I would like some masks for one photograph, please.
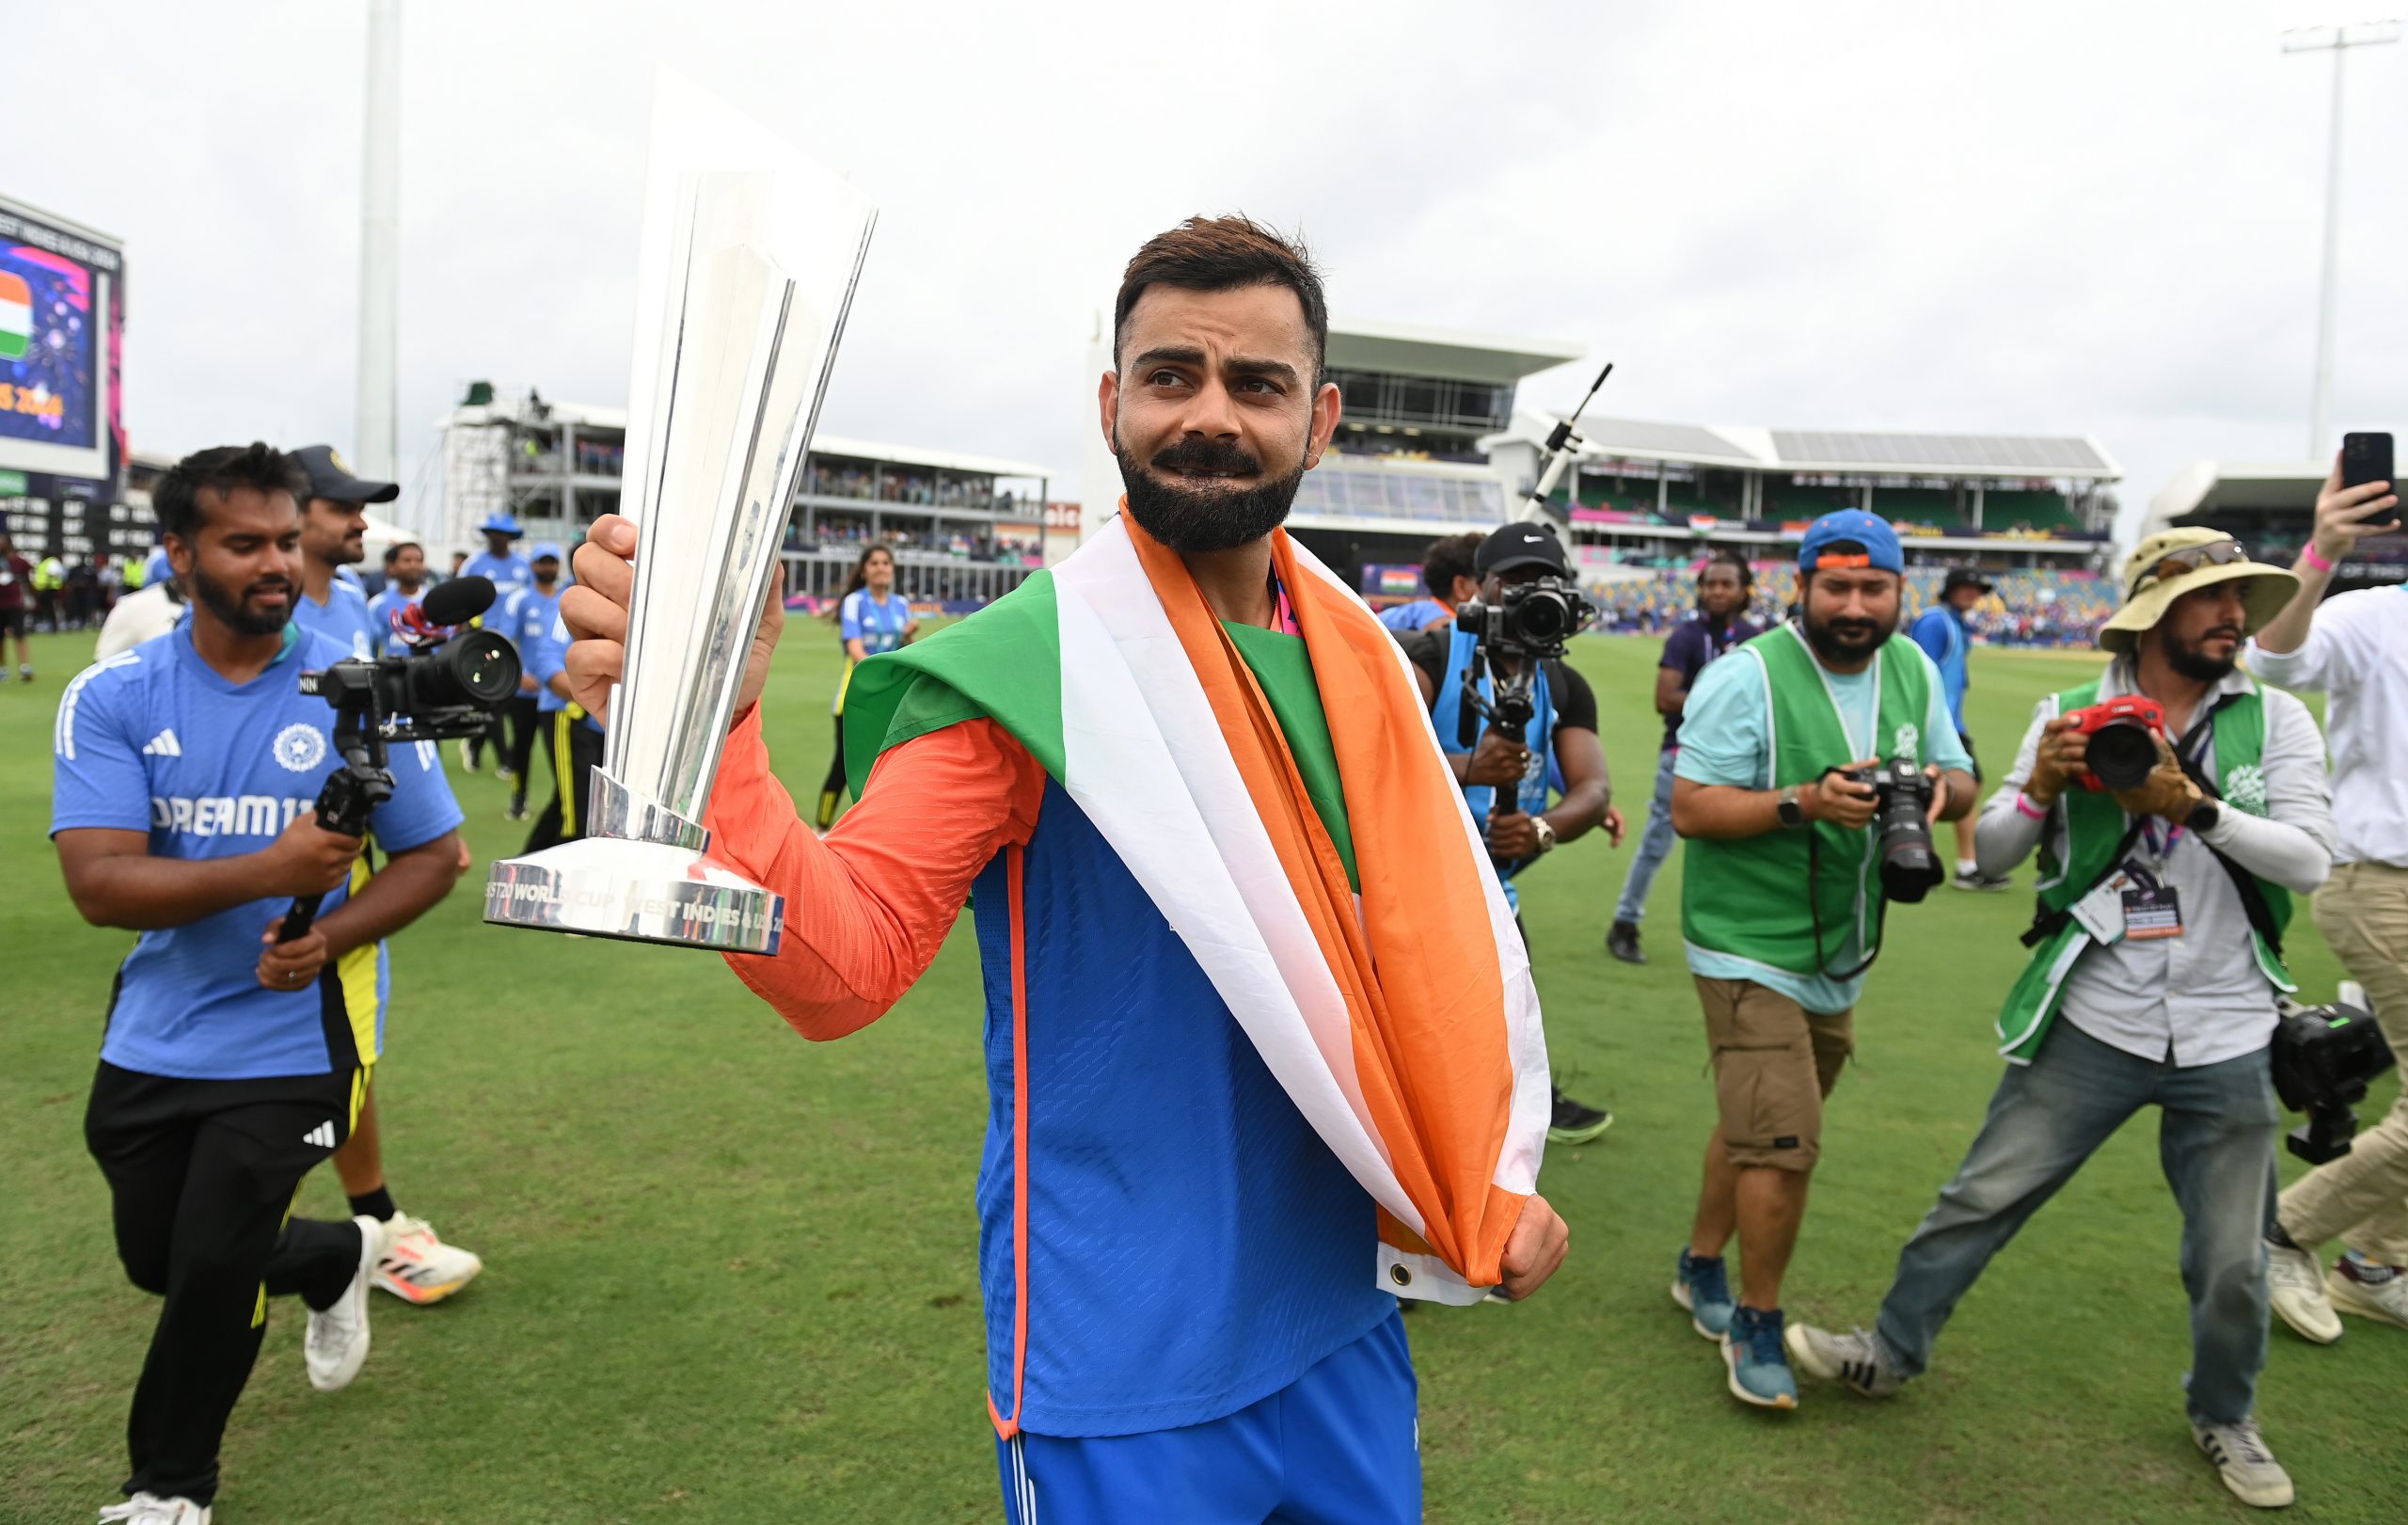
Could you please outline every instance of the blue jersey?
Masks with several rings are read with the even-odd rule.
[[[54,833],[85,827],[147,832],[150,855],[186,860],[226,859],[262,851],[293,818],[309,813],[336,757],[330,742],[336,715],[324,700],[301,693],[297,678],[350,655],[347,645],[288,626],[284,653],[258,677],[238,686],[198,658],[188,623],[87,670],[66,688],[54,725]],[[243,1079],[328,1073],[373,1060],[379,1051],[389,977],[384,945],[356,949],[325,966],[313,989],[266,991],[254,976],[263,929],[285,914],[290,899],[268,897],[183,925],[143,932],[120,970],[101,1054],[107,1062],[140,1072],[178,1078]],[[463,820],[429,743],[393,751],[394,795],[372,815],[373,848],[388,854],[437,840]],[[321,907],[331,911],[370,876],[365,859]]]
[[[327,600],[322,604],[310,599],[305,592],[296,586],[292,605],[292,620],[305,630],[328,637],[343,647],[346,655],[367,657],[381,653],[389,635],[389,626],[380,625],[371,618],[368,597],[355,585],[337,579],[330,581]]]
[[[1436,623],[1453,618],[1453,611],[1434,597],[1426,597],[1382,611],[1378,616],[1383,626],[1394,632],[1403,634],[1418,631]]]
[[[1970,643],[1962,616],[1945,605],[1936,605],[1921,613],[1909,629],[1908,636],[1925,650],[1939,670],[1951,719],[1959,733],[1968,731],[1962,707],[1969,678],[1968,655]]]
[[[483,627],[503,636],[521,656],[523,664],[526,655],[547,637],[554,623],[560,600],[558,588],[548,592],[531,583],[527,586],[504,591],[494,609],[483,617]]]
[[[515,551],[499,557],[484,550],[474,555],[464,564],[458,576],[485,577],[494,582],[499,595],[505,597],[511,589],[533,584],[532,565],[528,558]]]
[[[571,703],[554,691],[550,680],[564,670],[564,659],[570,638],[554,599],[551,613],[543,629],[521,648],[523,670],[535,678],[538,685],[538,713],[552,714],[567,708]],[[591,715],[583,715],[582,723],[598,732],[603,728]]]
[[[898,649],[911,619],[909,600],[892,593],[880,600],[863,587],[845,596],[840,607],[840,643],[857,640],[862,642],[865,658]],[[848,649],[848,658],[832,707],[835,713],[842,714],[844,700],[855,664]]]
[[[369,625],[376,639],[376,651],[381,655],[404,655],[414,649],[393,631],[392,615],[419,601],[426,591],[423,586],[416,593],[406,593],[389,582],[384,590],[371,598],[368,603]]]

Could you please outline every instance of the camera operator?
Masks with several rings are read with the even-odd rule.
[[[1791,1331],[1791,1352],[1808,1372],[1881,1396],[1927,1369],[1933,1342],[1992,1257],[2126,1120],[2152,1103],[2162,1110],[2160,1154],[2185,1222],[2179,1261],[2191,1303],[2193,1362],[2185,1386],[2194,1438],[2234,1495],[2259,1508],[2289,1504],[2293,1486],[2258,1435],[2252,1401],[2267,1342],[2267,1280],[2262,1243],[2279,1116],[2268,1059],[2279,993],[2292,988],[2279,953],[2291,894],[2313,891],[2328,872],[2333,834],[2316,724],[2297,698],[2258,685],[2236,666],[2244,636],[2274,616],[2298,585],[2289,572],[2252,561],[2228,534],[2193,527],[2146,539],[2122,567],[2123,604],[2098,637],[2115,659],[2100,679],[2041,700],[2012,770],[1986,805],[1976,835],[1982,871],[2004,873],[2038,849],[2040,898],[2026,971],[2008,993],[1997,1027],[2008,1067],[1964,1162],[1907,1245],[1874,1332]],[[2162,726],[2097,724],[2101,704],[2130,711],[2136,698],[2162,709]]]
[[[365,505],[396,500],[399,485],[356,478],[331,445],[316,444],[292,453],[309,482],[301,519],[302,582],[291,602],[293,623],[335,642],[355,657],[382,656],[394,644],[390,619],[372,616],[367,595],[337,574],[364,560]],[[388,1247],[374,1273],[374,1285],[407,1302],[422,1306],[444,1299],[482,1273],[483,1262],[474,1252],[441,1241],[431,1222],[404,1213],[393,1198],[382,1165],[380,1111],[372,1090],[367,1091],[349,1137],[336,1154],[334,1163],[354,1213],[373,1217],[386,1226]],[[464,840],[459,847],[459,869],[464,873],[469,863]]]
[[[1646,963],[1638,929],[1651,887],[1674,841],[1671,804],[1682,715],[1691,691],[1706,665],[1764,631],[1761,626],[1744,616],[1753,593],[1752,569],[1742,552],[1729,549],[1714,552],[1698,573],[1697,612],[1675,627],[1666,640],[1656,681],[1655,707],[1665,722],[1653,797],[1638,850],[1621,890],[1606,947],[1616,960],[1635,964]]]
[[[1421,576],[1429,596],[1386,610],[1378,616],[1383,624],[1401,637],[1452,619],[1458,606],[1480,595],[1476,560],[1482,537],[1475,532],[1434,540],[1425,550]]]
[[[2352,977],[2361,985],[2393,1053],[2408,1063],[2408,587],[2375,587],[2323,598],[2336,568],[2365,537],[2400,529],[2393,485],[2380,481],[2344,489],[2337,465],[2317,505],[2313,536],[2293,565],[2299,593],[2254,639],[2247,656],[2252,671],[2267,684],[2326,691],[2337,840],[2333,873],[2312,900],[2316,923]],[[2356,1136],[2349,1153],[2315,1169],[2282,1194],[2269,1242],[2272,1306],[2296,1331],[2320,1343],[2342,1333],[2334,1308],[2408,1326],[2408,1090],[2382,1120]],[[2337,1237],[2347,1252],[2321,1279],[2316,1247]]]
[[[338,1223],[285,1218],[297,1183],[349,1136],[375,1057],[387,980],[381,940],[439,901],[457,877],[457,808],[431,757],[404,763],[372,824],[388,861],[372,874],[359,839],[320,828],[313,801],[333,762],[334,712],[299,681],[349,653],[290,622],[302,573],[297,500],[308,481],[290,456],[257,444],[203,451],[178,463],[153,487],[153,506],[194,612],[171,632],[89,668],[65,690],[55,724],[54,838],[71,897],[87,922],[142,932],[117,976],[86,1122],[87,1142],[111,1188],[117,1247],[130,1280],[165,1299],[131,1409],[126,1517],[146,1525],[200,1525],[215,1493],[222,1432],[261,1347],[268,1295],[299,1295],[311,1310],[304,1358],[312,1386],[332,1391],[355,1376],[368,1348],[366,1296],[387,1233],[370,1215]],[[324,894],[323,913],[295,940],[276,940],[293,899]]]
[[[1705,1150],[1703,1186],[1690,1239],[1678,1257],[1672,1295],[1701,1335],[1719,1340],[1732,1394],[1756,1406],[1794,1408],[1798,1390],[1783,1353],[1781,1291],[1818,1159],[1824,1104],[1854,1046],[1852,1013],[1881,938],[1894,838],[1916,837],[1932,880],[1941,876],[1928,824],[1970,811],[1974,788],[1936,669],[1920,647],[1897,634],[1903,584],[1902,548],[1890,524],[1870,513],[1845,510],[1815,520],[1799,545],[1796,620],[1757,638],[1705,669],[1686,705],[1671,804],[1674,826],[1686,839],[1682,929],[1710,1045],[1719,1119]],[[1913,787],[1904,823],[1895,822],[1875,785],[1844,774],[1902,766]],[[1721,1256],[1735,1231],[1743,1282],[1735,1303]]]
[[[1583,677],[1558,658],[1542,659],[1529,681],[1533,713],[1523,734],[1515,737],[1488,724],[1467,744],[1465,721],[1477,726],[1480,707],[1495,703],[1497,680],[1521,676],[1526,658],[1450,619],[1402,639],[1442,745],[1475,819],[1481,823],[1492,860],[1521,930],[1514,876],[1558,846],[1603,823],[1615,846],[1623,839],[1624,822],[1613,811],[1593,693]],[[1495,612],[1510,586],[1551,579],[1568,587],[1573,581],[1564,549],[1551,530],[1514,522],[1481,540],[1473,562],[1480,596]],[[1559,1086],[1553,1090],[1549,1140],[1572,1146],[1594,1140],[1611,1126],[1612,1114],[1567,1097]],[[1477,669],[1478,707],[1465,691],[1465,677]],[[1550,781],[1560,778],[1560,802],[1549,810]],[[1499,801],[1498,788],[1514,790]]]

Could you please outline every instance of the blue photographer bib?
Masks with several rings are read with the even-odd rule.
[[[293,818],[312,812],[321,786],[338,761],[331,743],[336,712],[322,699],[301,693],[297,678],[351,655],[345,643],[290,626],[280,658],[249,683],[231,683],[198,656],[189,624],[92,666],[69,684],[54,726],[54,833],[84,827],[146,832],[151,856],[190,860],[224,859],[262,851]],[[263,989],[254,976],[263,929],[285,914],[290,899],[268,897],[176,927],[143,932],[120,969],[101,1056],[129,1071],[178,1078],[243,1079],[326,1073],[373,1060],[379,1051],[389,978],[383,944],[356,949],[326,966],[312,988],[292,993]],[[372,815],[373,846],[390,854],[435,841],[463,820],[429,743],[393,749],[394,795]],[[321,908],[330,912],[370,876],[364,859]]]
[[[1551,744],[1557,719],[1545,662],[1539,662],[1530,687],[1534,713],[1524,733],[1530,762],[1515,790],[1515,805],[1522,813],[1537,817],[1549,807],[1551,785],[1557,777]],[[1450,635],[1444,680],[1438,688],[1432,713],[1442,750],[1456,755],[1468,755],[1487,723],[1474,708],[1470,744],[1464,740],[1463,717],[1466,712],[1464,676],[1480,644],[1478,637],[1456,628]],[[1496,807],[1496,788],[1489,786],[1466,786],[1464,790],[1466,805],[1483,831]],[[1518,897],[1512,879],[1531,861],[1497,860],[1497,868],[1508,904],[1518,911]],[[1494,702],[1494,682],[1484,669],[1476,679],[1476,691],[1482,700]]]

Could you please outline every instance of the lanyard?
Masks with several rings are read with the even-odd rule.
[[[2210,737],[2213,715],[2218,705],[2211,703],[2177,745],[2175,751],[2188,771],[2195,772],[2202,769],[2200,758]],[[2155,816],[2143,818],[2142,832],[2151,850],[2162,865],[2187,830],[2178,823],[2169,826],[2161,844],[2157,833]]]

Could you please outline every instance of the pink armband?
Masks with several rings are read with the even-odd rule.
[[[2046,820],[2048,814],[2048,810],[2033,802],[2027,794],[2019,791],[2015,803],[2017,810],[2027,818],[2037,820]]]
[[[2312,568],[2320,572],[2332,572],[2335,568],[2335,564],[2324,557],[2311,541],[2302,548],[2301,559]]]

